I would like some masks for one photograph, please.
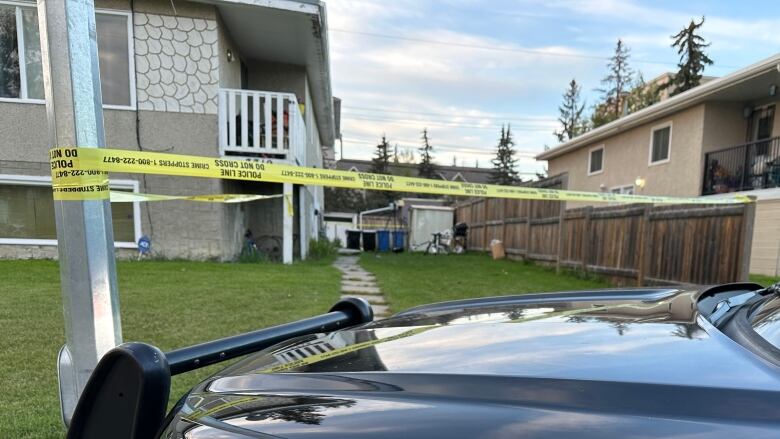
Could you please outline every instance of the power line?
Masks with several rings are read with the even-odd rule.
[[[439,149],[439,150],[460,152],[474,154],[479,154],[494,155],[496,151],[480,149],[473,149],[459,145],[443,144],[436,142],[432,142],[434,150]],[[344,138],[344,142],[349,142],[376,146],[379,142],[368,139]],[[388,141],[392,143],[399,142],[408,145],[416,145],[420,140],[396,139],[391,139]],[[516,153],[524,157],[534,157],[540,152],[538,151],[516,150]]]
[[[537,49],[513,48],[454,42],[402,36],[335,28],[328,28],[332,32],[345,33],[365,36],[377,38],[389,39],[438,45],[504,52],[509,52],[529,54],[544,56],[551,56],[567,58],[572,58],[596,60],[601,61],[608,61],[612,58],[602,56],[594,55],[566,53],[559,53],[549,52]],[[677,62],[673,62],[650,60],[644,60],[633,58],[632,63],[661,65],[666,66],[677,66]],[[714,65],[711,67],[720,68],[726,68],[735,69],[740,67],[735,66],[719,65]]]
[[[538,118],[523,116],[493,114],[485,115],[456,115],[452,113],[426,112],[421,111],[399,110],[374,107],[369,107],[346,105],[342,105],[341,109],[362,110],[376,112],[383,112],[408,114],[438,116],[461,117],[470,118],[491,119],[510,120],[537,121],[544,122],[548,121],[557,122],[557,119],[553,118]]]
[[[352,115],[350,118],[364,121],[387,122],[388,124],[401,125],[429,126],[468,129],[499,130],[501,127],[497,125],[486,126],[482,125],[473,125],[453,123],[446,123],[442,122],[418,120],[398,119]],[[552,127],[519,127],[513,126],[512,129],[516,131],[549,131]],[[349,119],[343,118],[342,124]]]

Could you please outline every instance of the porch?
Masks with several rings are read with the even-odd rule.
[[[307,144],[306,129],[302,114],[304,110],[293,93],[283,93],[277,92],[222,88],[218,94],[219,153],[221,157],[240,159],[258,160],[266,162],[279,162],[306,166],[306,148]]]
[[[705,154],[702,193],[704,195],[780,187],[780,137],[774,137],[755,141],[711,152]]]

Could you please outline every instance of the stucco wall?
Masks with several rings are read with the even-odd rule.
[[[306,95],[306,74],[305,67],[287,64],[268,62],[256,60],[247,60],[247,64],[249,72],[248,83],[248,89],[278,92],[294,93],[300,104],[303,103]]]
[[[756,216],[754,224],[754,235],[752,245],[750,268],[751,273],[762,274],[772,276],[780,276],[780,189],[774,189],[777,193],[776,198],[759,200],[756,206]]]
[[[568,188],[573,190],[596,191],[608,190],[617,186],[632,185],[638,176],[646,180],[646,186],[641,190],[637,189],[636,193],[644,195],[694,196],[699,194],[701,173],[700,160],[704,119],[704,105],[699,105],[655,122],[634,128],[601,142],[597,142],[549,161],[548,168],[550,176],[568,172],[569,178]],[[649,165],[650,144],[652,127],[672,121],[670,161],[662,164]],[[604,164],[602,173],[589,176],[587,171],[589,150],[604,144]]]
[[[703,136],[703,153],[719,150],[744,143],[746,142],[747,119],[743,116],[744,103],[736,102],[713,102],[705,104],[705,120]]]

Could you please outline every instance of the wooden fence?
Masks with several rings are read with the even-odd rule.
[[[601,274],[620,284],[652,285],[669,284],[712,284],[747,280],[755,203],[734,205],[691,205],[657,206],[635,204],[627,205],[588,207],[565,210],[565,203],[553,201],[533,201],[487,198],[477,198],[456,206],[456,222],[468,223],[468,246],[470,250],[488,250],[492,239],[502,240],[508,256],[555,264],[557,268],[570,268]],[[540,186],[554,188],[565,185],[565,178],[544,181]]]

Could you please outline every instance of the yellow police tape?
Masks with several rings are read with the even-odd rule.
[[[137,193],[121,191],[112,191],[110,193],[110,200],[112,203],[135,202],[147,202],[160,201],[183,200],[205,202],[238,203],[268,199],[281,198],[283,194],[269,195],[235,194],[193,195],[195,196],[180,196],[151,194]]]
[[[54,200],[82,200],[109,199],[108,172],[137,173],[298,184],[354,189],[378,190],[460,196],[470,196],[517,199],[593,202],[612,202],[662,204],[730,204],[751,202],[750,197],[736,196],[720,198],[685,198],[598,193],[515,186],[506,186],[427,179],[304,167],[290,165],[152,152],[94,148],[61,147],[50,150]]]

